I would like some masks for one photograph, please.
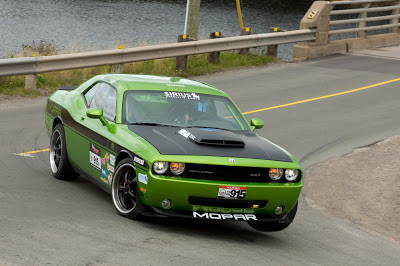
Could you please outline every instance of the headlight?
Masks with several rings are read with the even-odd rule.
[[[170,169],[173,174],[175,175],[179,175],[183,173],[185,169],[185,163],[181,163],[173,162],[170,165]]]
[[[154,171],[158,174],[162,174],[166,173],[166,172],[168,169],[168,162],[160,161],[156,161],[153,165],[153,167]]]
[[[283,173],[283,169],[279,168],[271,168],[269,171],[269,177],[273,180],[278,180],[282,177]]]
[[[299,170],[295,169],[286,169],[285,173],[285,177],[288,181],[292,181],[296,180],[299,174]]]

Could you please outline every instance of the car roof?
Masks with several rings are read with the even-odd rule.
[[[120,90],[124,91],[129,90],[155,90],[164,91],[187,92],[193,92],[200,93],[223,96],[227,96],[224,92],[210,85],[197,81],[189,79],[177,77],[158,76],[152,75],[126,74],[108,74],[98,76],[99,79],[107,80],[113,83],[117,82],[122,86],[117,86]]]

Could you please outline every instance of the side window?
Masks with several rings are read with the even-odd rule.
[[[117,96],[116,89],[111,86],[107,84],[105,84],[100,88],[106,87],[104,90],[104,96],[102,104],[103,114],[104,118],[115,122],[116,114]]]
[[[103,111],[103,115],[106,119],[111,121],[115,121],[116,112],[117,96],[116,89],[104,82],[100,82],[95,85],[88,91],[84,95],[86,102],[89,108],[101,108]]]
[[[90,105],[92,105],[93,98],[97,90],[98,90],[102,83],[98,83],[96,84],[84,94],[84,97],[86,101],[87,106],[91,108],[94,107]]]

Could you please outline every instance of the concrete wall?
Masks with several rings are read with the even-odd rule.
[[[397,29],[391,33],[376,35],[372,35],[364,37],[339,40],[333,41],[329,41],[329,32],[330,14],[332,7],[327,1],[315,1],[313,4],[300,22],[300,29],[316,29],[316,41],[300,42],[293,47],[292,56],[292,61],[296,62],[331,54],[349,52],[358,50],[389,46],[400,45],[400,33],[398,33]],[[313,10],[319,10],[313,18],[308,17]]]

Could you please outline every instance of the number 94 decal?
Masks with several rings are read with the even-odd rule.
[[[241,199],[245,198],[246,192],[246,187],[227,186],[220,186],[219,189],[218,194],[218,198],[233,199]]]

